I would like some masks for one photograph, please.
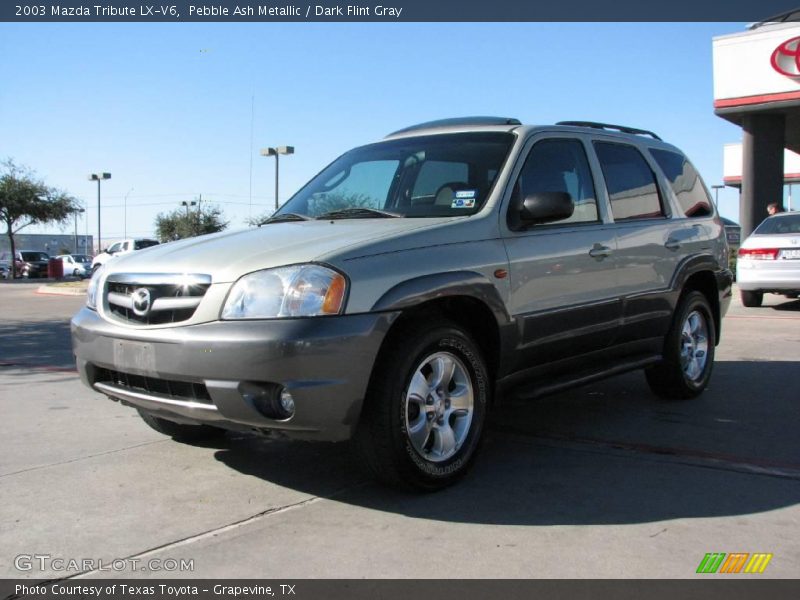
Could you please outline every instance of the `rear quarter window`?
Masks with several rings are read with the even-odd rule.
[[[652,169],[636,147],[625,144],[610,142],[593,142],[601,166],[609,196],[614,221],[622,221],[663,217],[664,213],[657,183]]]
[[[699,175],[690,162],[681,154],[670,151],[658,149],[651,149],[650,152],[667,179],[684,215],[688,217],[704,217],[713,214],[711,199]]]

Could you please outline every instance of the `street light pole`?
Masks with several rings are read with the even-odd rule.
[[[123,237],[127,240],[127,199],[130,194],[134,189],[133,187],[124,195],[124,233]]]
[[[718,206],[718,194],[719,190],[724,188],[726,186],[724,185],[711,185],[712,189],[714,189],[715,195],[714,200],[715,206]]]
[[[181,204],[186,210],[186,215],[188,218],[189,212],[189,210],[191,206],[195,206],[197,203],[194,201],[186,202],[188,201],[182,201]]]
[[[74,215],[74,241],[75,253],[78,254],[80,253],[78,245],[78,214],[84,213],[86,211],[82,208],[75,210]]]
[[[98,213],[97,217],[98,227],[98,238],[97,242],[98,252],[101,248],[101,181],[106,180],[111,178],[111,173],[105,172],[100,173],[93,173],[89,175],[88,180],[97,181],[97,199]]]
[[[279,154],[289,155],[294,154],[294,146],[280,146],[278,147],[272,147],[261,149],[259,154],[262,156],[275,156],[275,209],[277,210],[279,206]]]

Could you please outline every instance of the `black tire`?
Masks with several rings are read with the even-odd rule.
[[[665,341],[662,360],[646,370],[647,381],[652,391],[661,398],[675,400],[694,398],[703,392],[709,382],[713,368],[716,339],[716,331],[714,317],[709,303],[705,295],[697,291],[687,291],[680,299],[669,331]],[[705,331],[705,345],[703,365],[696,373],[691,370],[697,363],[682,358],[682,350],[688,343],[694,359],[699,359],[697,340],[685,335],[684,328],[688,325],[690,316],[696,315],[702,320]]]
[[[741,290],[740,295],[742,303],[745,307],[761,307],[763,300],[763,292],[759,291],[751,291]]]
[[[156,417],[144,411],[139,410],[139,414],[143,421],[153,429],[160,433],[171,437],[175,440],[181,442],[196,442],[211,439],[222,436],[225,432],[224,429],[203,425],[195,425],[183,424]]]
[[[355,445],[361,457],[375,477],[392,487],[418,491],[434,491],[452,484],[464,476],[475,459],[480,443],[492,387],[486,363],[478,346],[460,326],[445,320],[406,325],[395,331],[376,361],[355,439]],[[412,404],[408,399],[422,397],[409,392],[413,377],[424,375],[426,384],[435,379],[435,373],[430,370],[430,379],[424,374],[430,358],[434,362],[443,360],[452,362],[453,370],[446,384],[447,392],[441,387],[434,407],[433,390],[427,397],[429,401]],[[413,418],[426,429],[431,448],[427,456],[420,450],[415,449],[409,421]],[[472,400],[471,417],[467,418],[469,411],[456,409],[456,390],[465,391],[468,383]],[[450,444],[442,441],[446,428],[455,442],[448,452],[441,450]],[[457,376],[461,380],[458,389],[455,384]],[[429,460],[437,451],[443,454]]]

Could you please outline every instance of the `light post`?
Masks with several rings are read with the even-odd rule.
[[[124,233],[123,237],[127,240],[127,199],[130,194],[134,189],[133,187],[124,195]]]
[[[718,194],[719,190],[724,188],[726,186],[724,185],[713,185],[711,186],[714,191],[715,195],[714,200],[715,206],[718,206]]]
[[[111,178],[111,173],[105,172],[100,173],[93,173],[88,176],[89,180],[93,181],[97,181],[97,199],[98,213],[97,217],[98,227],[98,233],[97,246],[99,252],[101,249],[101,186],[101,180],[107,180]]]
[[[188,201],[182,201],[180,205],[186,208],[186,215],[188,218],[190,207],[195,206],[197,203],[194,201],[186,202]]]
[[[74,211],[74,241],[75,253],[79,255],[80,251],[78,245],[78,215],[84,213],[86,209],[79,208]]]
[[[277,211],[279,204],[279,155],[283,154],[286,155],[294,154],[294,146],[280,146],[278,147],[272,147],[261,149],[259,154],[262,156],[274,156],[276,161],[275,176],[275,208]]]

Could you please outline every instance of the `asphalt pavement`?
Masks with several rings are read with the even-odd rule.
[[[467,578],[692,578],[706,552],[772,553],[764,574],[714,577],[797,577],[800,567],[800,301],[767,294],[764,308],[746,310],[736,300],[725,320],[711,387],[698,400],[662,402],[649,392],[642,373],[632,373],[531,402],[515,396],[494,410],[483,449],[474,470],[457,486],[436,494],[406,495],[375,485],[363,472],[347,444],[314,444],[232,433],[214,445],[181,445],[150,430],[133,411],[83,387],[75,373],[70,350],[68,318],[82,305],[82,297],[37,295],[38,284],[0,282],[0,409],[6,424],[0,459],[0,577],[56,578],[60,577]],[[183,561],[186,569],[164,571]]]

